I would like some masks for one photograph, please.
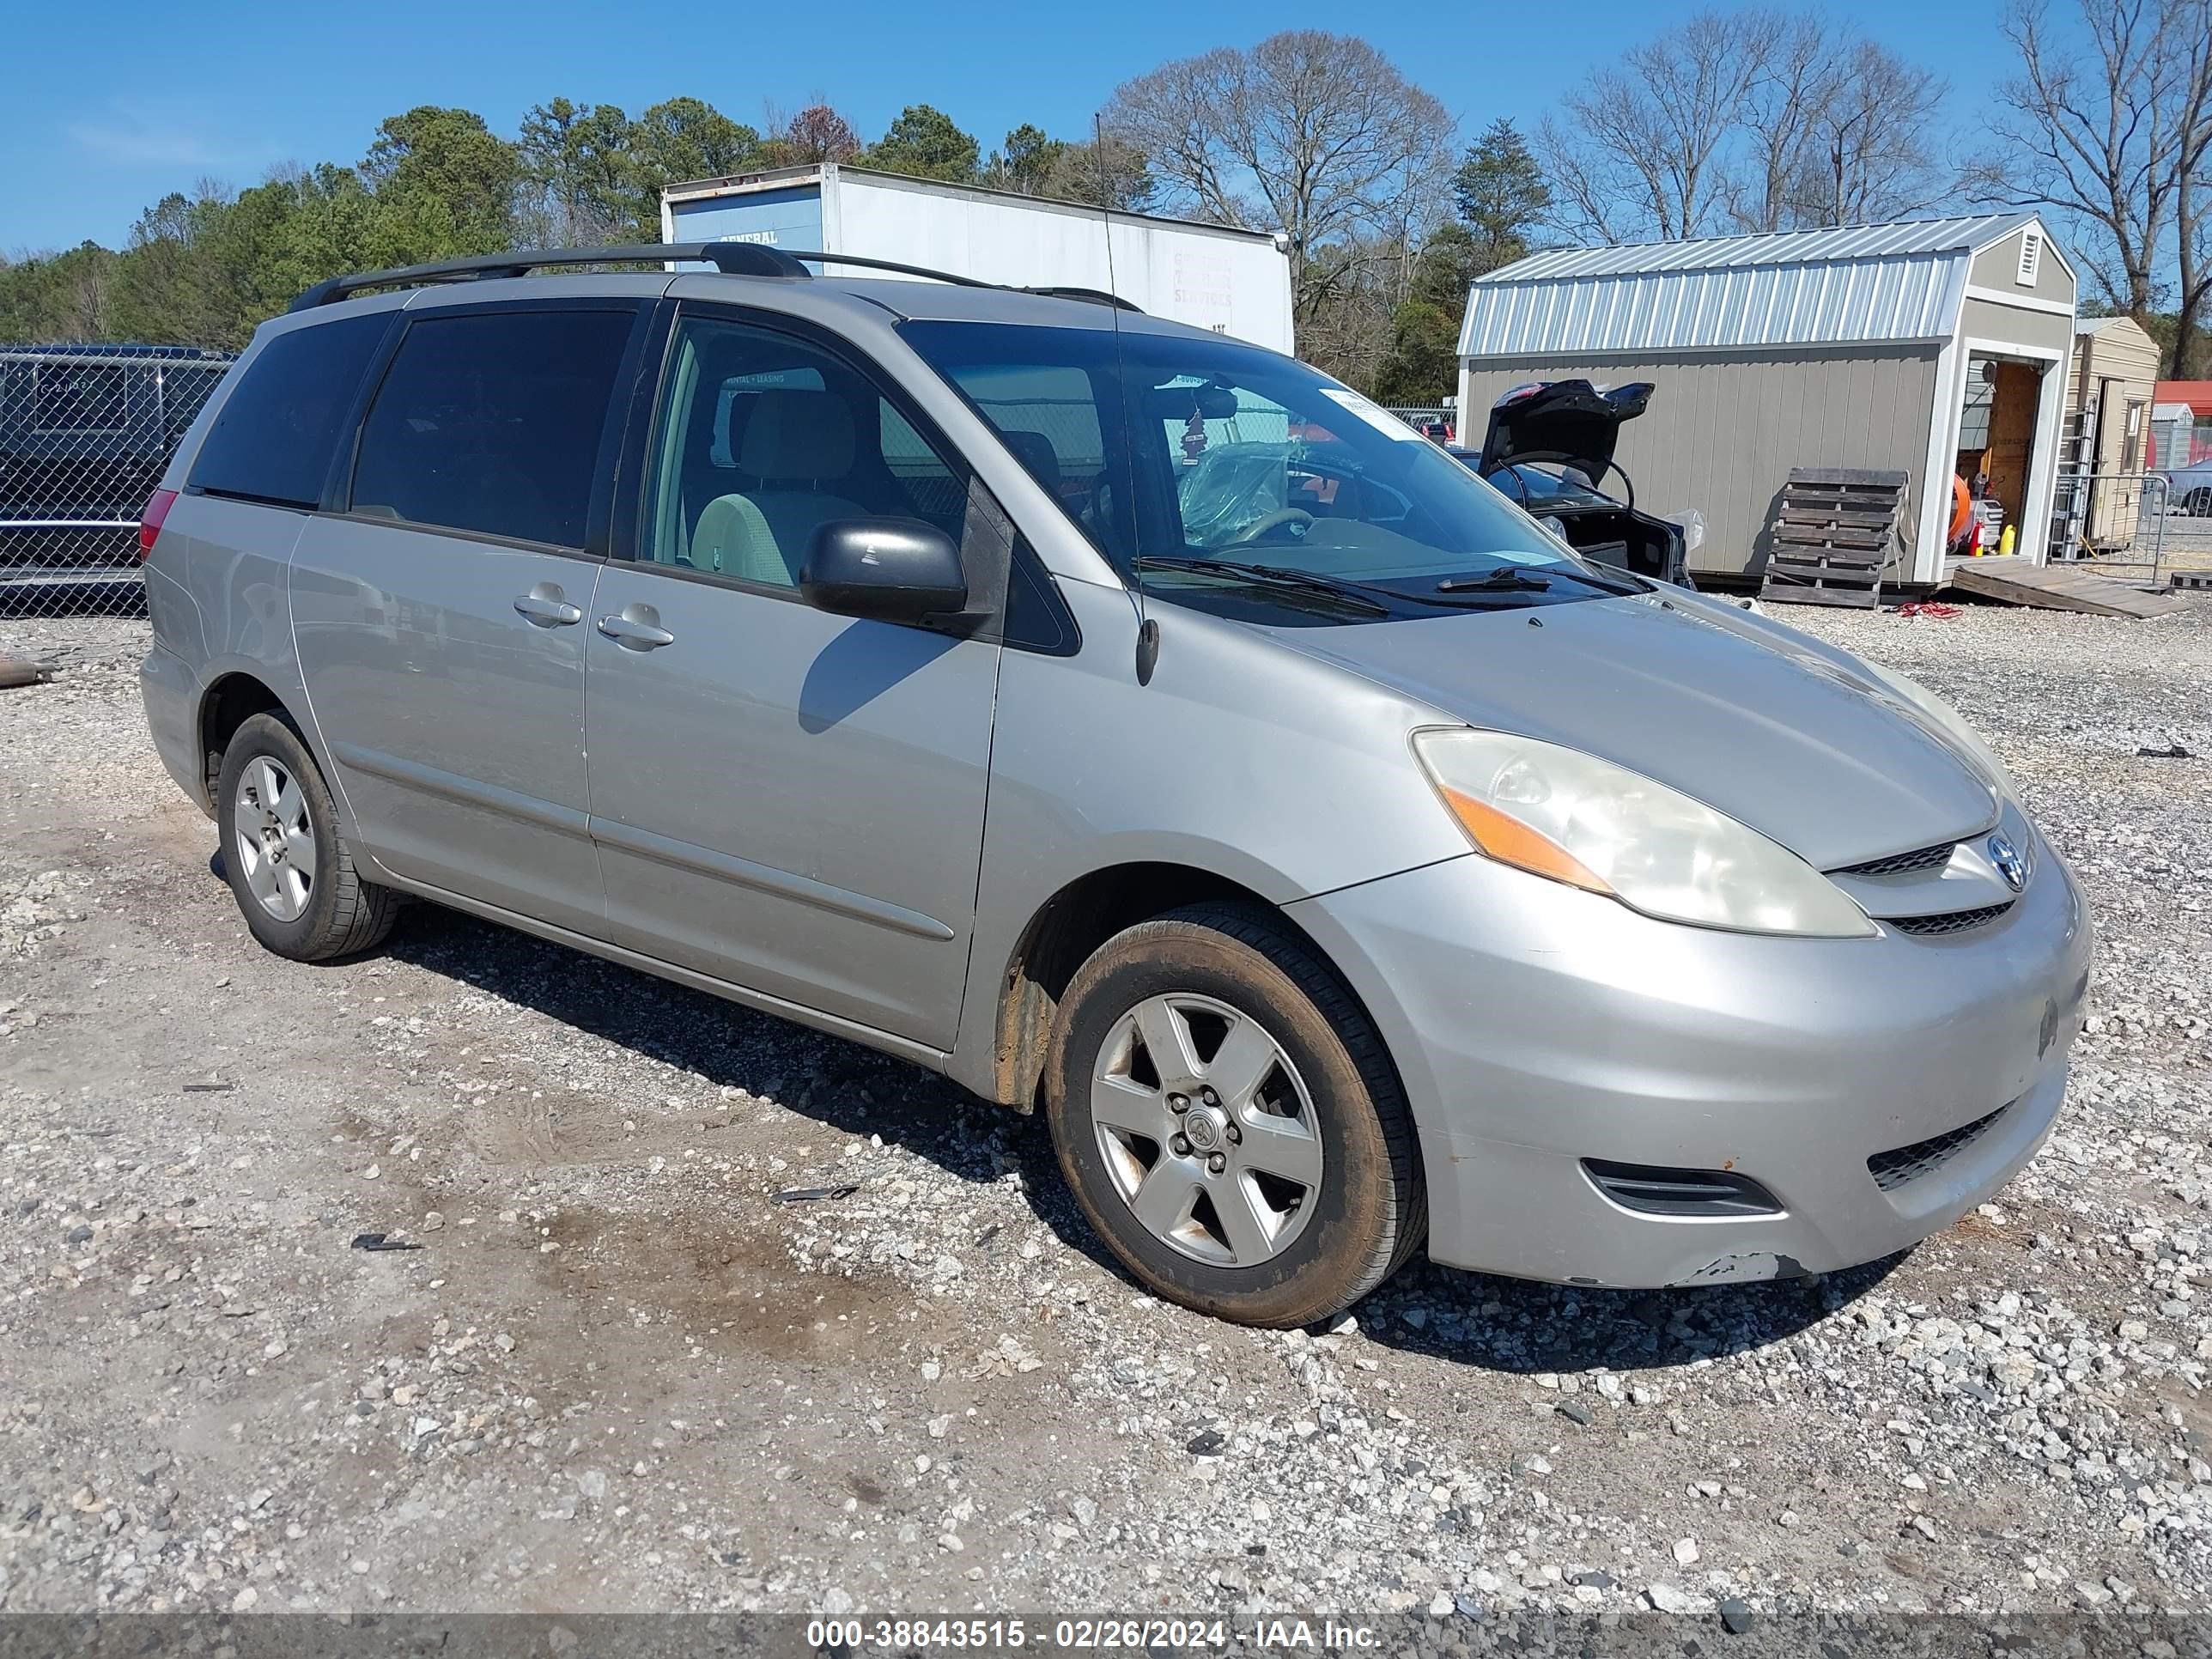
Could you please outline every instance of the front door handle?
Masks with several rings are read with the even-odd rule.
[[[597,624],[599,632],[626,649],[643,652],[674,643],[675,635],[659,626],[657,610],[649,605],[634,604],[625,606],[622,613],[600,617]]]
[[[580,622],[584,613],[580,608],[566,601],[561,586],[556,583],[540,582],[527,593],[514,599],[514,610],[533,623],[551,626],[571,625]]]

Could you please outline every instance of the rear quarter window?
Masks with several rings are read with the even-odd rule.
[[[582,547],[612,395],[638,313],[632,307],[618,310],[517,310],[417,319],[410,324],[363,422],[351,491],[351,510],[356,514],[565,548]]]
[[[316,507],[345,422],[368,367],[392,325],[392,313],[374,313],[302,327],[276,337],[245,366],[240,380],[227,398],[191,467],[188,489],[302,508]]]

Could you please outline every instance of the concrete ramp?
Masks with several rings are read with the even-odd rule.
[[[2078,565],[2063,563],[2039,565],[2017,556],[1954,559],[1948,562],[1945,587],[2014,605],[2137,619],[2164,616],[2191,609],[2193,600],[2171,591],[2151,591],[2111,577],[2090,574]]]

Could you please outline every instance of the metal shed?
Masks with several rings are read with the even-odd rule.
[[[2009,214],[1534,254],[1474,282],[1461,337],[1460,410],[1469,430],[1499,394],[1525,381],[1584,377],[1603,385],[1648,380],[1657,386],[1650,414],[1624,428],[1617,458],[1643,506],[1663,513],[1699,510],[1708,526],[1692,571],[1722,580],[1756,579],[1765,567],[1777,501],[1792,467],[1897,469],[1910,477],[1889,573],[1892,581],[1934,586],[1943,580],[1955,474],[1987,475],[1990,519],[2015,526],[2017,552],[2039,563],[2045,556],[2076,297],[2075,274],[2037,215]]]
[[[2136,534],[2160,351],[2154,339],[2130,317],[2079,318],[2069,358],[2060,456],[2061,478],[2055,530],[2091,550],[2125,548]]]

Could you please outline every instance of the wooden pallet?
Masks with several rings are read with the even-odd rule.
[[[1770,533],[1771,544],[1760,597],[1765,600],[1870,608],[1879,604],[1881,581],[1896,544],[1897,523],[1909,475],[1900,471],[1802,467],[1791,470]]]

